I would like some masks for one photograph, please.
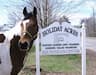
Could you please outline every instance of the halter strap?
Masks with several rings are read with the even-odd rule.
[[[31,38],[32,40],[37,37],[37,35],[36,33],[33,37],[32,34],[30,32],[27,31],[22,33],[23,34],[28,34]]]
[[[26,32],[21,33],[24,34],[28,34],[28,36],[30,36],[32,38],[31,32],[30,34],[27,30]]]

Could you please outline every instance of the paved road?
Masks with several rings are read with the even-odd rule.
[[[92,50],[96,51],[96,37],[87,37],[86,40],[86,45],[87,49],[92,49]]]

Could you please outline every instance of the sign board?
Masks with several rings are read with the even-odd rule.
[[[41,30],[39,28],[39,33],[41,34],[37,37],[36,42],[36,75],[40,75],[40,53],[39,49],[41,50],[41,54],[44,55],[55,55],[70,54],[81,54],[82,58],[82,75],[86,75],[86,42],[85,44],[86,38],[86,33],[85,29],[86,30],[84,25],[81,26],[83,27],[79,29],[75,28],[69,24],[65,22],[61,25],[57,22],[54,23],[48,27]]]
[[[56,55],[71,54],[80,54],[81,52],[81,51],[80,47],[81,49],[80,42],[81,41],[80,36],[81,30],[77,28],[74,27],[68,23],[64,22],[60,25],[58,22],[54,22],[54,23],[50,25],[50,26],[45,28],[41,30],[40,31],[40,35],[41,35],[40,39],[41,43],[41,48],[40,46],[41,50],[41,54],[44,55]]]

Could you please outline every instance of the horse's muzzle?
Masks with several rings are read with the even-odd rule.
[[[25,41],[26,42],[19,42],[18,45],[20,49],[20,50],[25,51],[29,50],[29,43]]]

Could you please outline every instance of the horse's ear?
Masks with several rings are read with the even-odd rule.
[[[26,16],[28,14],[27,9],[25,6],[23,10],[23,15]]]
[[[37,14],[37,8],[35,7],[34,6],[33,11],[34,16],[38,15]]]

